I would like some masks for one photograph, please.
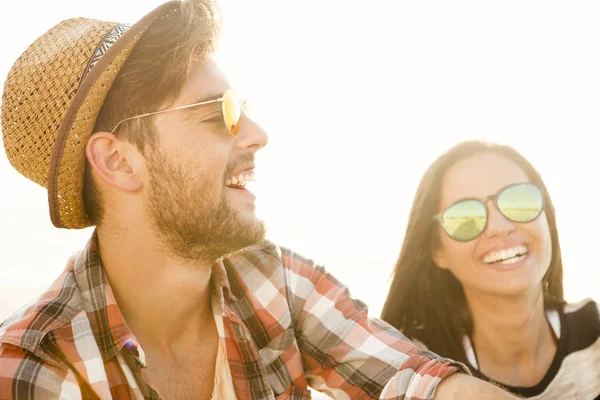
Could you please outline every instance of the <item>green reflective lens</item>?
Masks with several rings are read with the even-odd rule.
[[[532,221],[539,216],[543,208],[543,197],[541,191],[535,186],[531,184],[521,184],[507,188],[498,195],[497,204],[500,211],[510,220],[523,223]]]
[[[442,227],[449,236],[458,241],[468,241],[473,239],[483,232],[486,226],[487,212],[485,205],[481,201],[475,200],[466,200],[455,204],[447,209],[442,215],[440,221]]]

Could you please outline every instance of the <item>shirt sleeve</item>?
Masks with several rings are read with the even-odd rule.
[[[308,382],[313,389],[326,393],[334,398],[424,399],[432,399],[441,380],[458,371],[470,373],[463,364],[441,357],[427,350],[422,351],[397,330],[383,321],[369,317],[366,305],[350,296],[348,289],[320,266],[286,249],[281,249],[283,264],[292,301],[290,305],[295,325],[296,334]]]
[[[21,349],[4,346],[0,346],[0,399],[57,399],[74,400],[83,399],[75,376],[71,371],[54,366],[45,362]]]

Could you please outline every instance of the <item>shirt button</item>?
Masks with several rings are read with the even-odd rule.
[[[146,361],[145,354],[140,346],[138,346],[135,348],[137,353],[136,356],[143,367],[146,367]]]

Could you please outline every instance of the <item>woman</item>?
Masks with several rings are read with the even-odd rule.
[[[465,362],[477,376],[495,383],[520,396],[554,399],[600,399],[600,320],[597,305],[590,299],[575,305],[566,304],[563,295],[563,270],[554,207],[541,177],[528,161],[511,147],[480,142],[464,142],[452,148],[433,163],[422,178],[414,200],[405,238],[382,315],[383,319],[426,348],[442,356]]]

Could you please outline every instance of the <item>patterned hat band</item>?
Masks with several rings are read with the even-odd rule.
[[[109,49],[112,45],[116,43],[130,28],[132,24],[118,24],[103,38],[94,52],[92,57],[91,57],[83,75],[80,82],[82,82],[102,57]]]

